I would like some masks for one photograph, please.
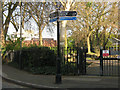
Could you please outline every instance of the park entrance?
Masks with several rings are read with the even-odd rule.
[[[66,50],[63,46],[61,49],[62,63],[63,70],[62,71],[63,74],[67,74],[72,75],[70,74],[75,75],[85,75],[86,73],[86,57],[85,59],[86,55],[86,50],[82,47],[67,47],[67,48]]]
[[[112,47],[108,48],[109,53],[110,54],[105,56],[103,55],[104,50],[102,49],[98,50],[100,51],[100,56],[90,55],[87,54],[87,49],[86,49],[82,47],[75,47],[73,48],[69,47],[66,49],[62,47],[61,49],[62,55],[62,67],[66,68],[65,69],[61,71],[68,74],[79,75],[85,75],[100,76],[100,75],[103,76],[116,76],[120,75],[119,73],[120,69],[120,49],[118,48]]]
[[[116,47],[110,47],[109,50],[109,55],[105,56],[103,54],[104,49],[103,51],[101,48],[100,52],[101,56],[100,54],[100,75],[109,76],[119,76],[120,74],[120,48]]]

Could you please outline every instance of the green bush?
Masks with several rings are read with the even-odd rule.
[[[77,68],[74,62],[73,64],[67,63],[69,64],[66,64],[62,65],[61,70],[63,75],[76,75],[77,73]]]
[[[19,50],[20,49],[20,37],[18,37],[15,35],[13,37],[11,36],[11,37],[9,35],[7,35],[8,43],[6,43],[6,45],[3,47],[6,48],[6,51],[9,51],[9,50]],[[22,38],[22,41],[25,40],[25,38]],[[16,39],[15,38],[16,38]],[[14,40],[15,39],[15,40]]]
[[[57,54],[56,50],[57,52],[56,48],[57,50],[56,46],[55,48],[44,47],[32,46],[30,47],[23,47],[22,50],[22,62],[23,70],[30,72],[34,74],[46,74],[46,75],[50,74],[55,75],[56,73],[57,68],[56,67],[56,58]],[[78,71],[76,63],[69,63],[69,62],[64,64],[64,63],[61,62],[61,74],[64,75],[77,75],[77,69]],[[21,51],[16,51],[16,53],[14,53],[15,57],[13,58],[16,60],[17,64],[15,66],[15,63],[11,64],[13,63],[9,64],[12,65],[16,67],[18,64],[19,66],[19,52]],[[89,64],[90,63],[86,63],[88,67]]]
[[[54,51],[54,52],[57,56],[57,47],[50,47],[51,50]]]
[[[52,49],[49,47],[43,47],[32,45],[29,47],[22,47],[21,59],[22,61],[22,69],[35,74],[55,74],[56,72],[56,57],[57,55],[56,56],[57,51],[56,53],[56,48]],[[20,68],[18,67],[19,65],[19,58],[20,50],[16,50],[18,51],[14,51],[14,57],[13,61],[8,64],[14,67],[18,66],[16,67]]]
[[[52,50],[48,47],[31,47],[27,48],[23,48],[22,51],[22,59],[23,67],[25,67],[32,68],[32,67],[36,68],[46,66],[55,66],[56,64],[56,55],[53,50]]]

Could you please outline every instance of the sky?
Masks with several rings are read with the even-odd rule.
[[[50,32],[49,31],[49,30],[45,28],[42,33],[42,37],[45,38],[54,38],[54,40],[57,40],[57,29],[54,29],[52,33]],[[9,27],[8,32],[9,35],[14,34],[12,33],[16,32],[13,25],[10,23]],[[21,36],[26,37],[27,37],[26,40],[30,40],[31,39],[31,35],[29,34],[28,36],[28,32],[27,34],[23,28],[22,31],[23,35]],[[33,25],[35,30],[33,32],[36,34],[40,34],[39,33],[37,29],[37,27],[33,21],[32,25],[32,27]],[[18,33],[20,33],[20,29],[19,28]],[[38,38],[36,35],[35,38]],[[33,30],[33,28],[31,29]],[[56,28],[56,27],[55,26],[55,28]],[[19,38],[19,35],[18,36]],[[28,37],[29,37],[29,38],[28,39]]]

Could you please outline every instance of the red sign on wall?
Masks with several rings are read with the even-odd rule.
[[[109,50],[103,50],[103,56],[109,56]]]

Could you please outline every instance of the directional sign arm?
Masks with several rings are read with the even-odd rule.
[[[60,11],[59,16],[62,16],[60,17],[65,16],[76,16],[77,14],[77,12],[75,11]],[[49,17],[52,18],[54,18],[58,16],[58,13],[57,15],[58,12],[53,12],[55,13],[51,13]]]
[[[59,17],[59,20],[76,20],[78,18],[74,17]]]
[[[57,17],[57,12],[53,12],[55,13],[51,13],[49,17],[52,18]]]
[[[54,19],[50,19],[49,22],[52,22],[57,21],[57,18],[52,18]]]
[[[50,17],[50,20],[48,21],[53,22],[58,20],[62,21],[60,20],[76,20],[78,18],[74,17],[78,14],[77,13],[76,11],[56,11],[58,12],[51,13],[49,17]]]
[[[60,16],[76,16],[77,14],[77,12],[75,11],[61,11],[60,14]]]

